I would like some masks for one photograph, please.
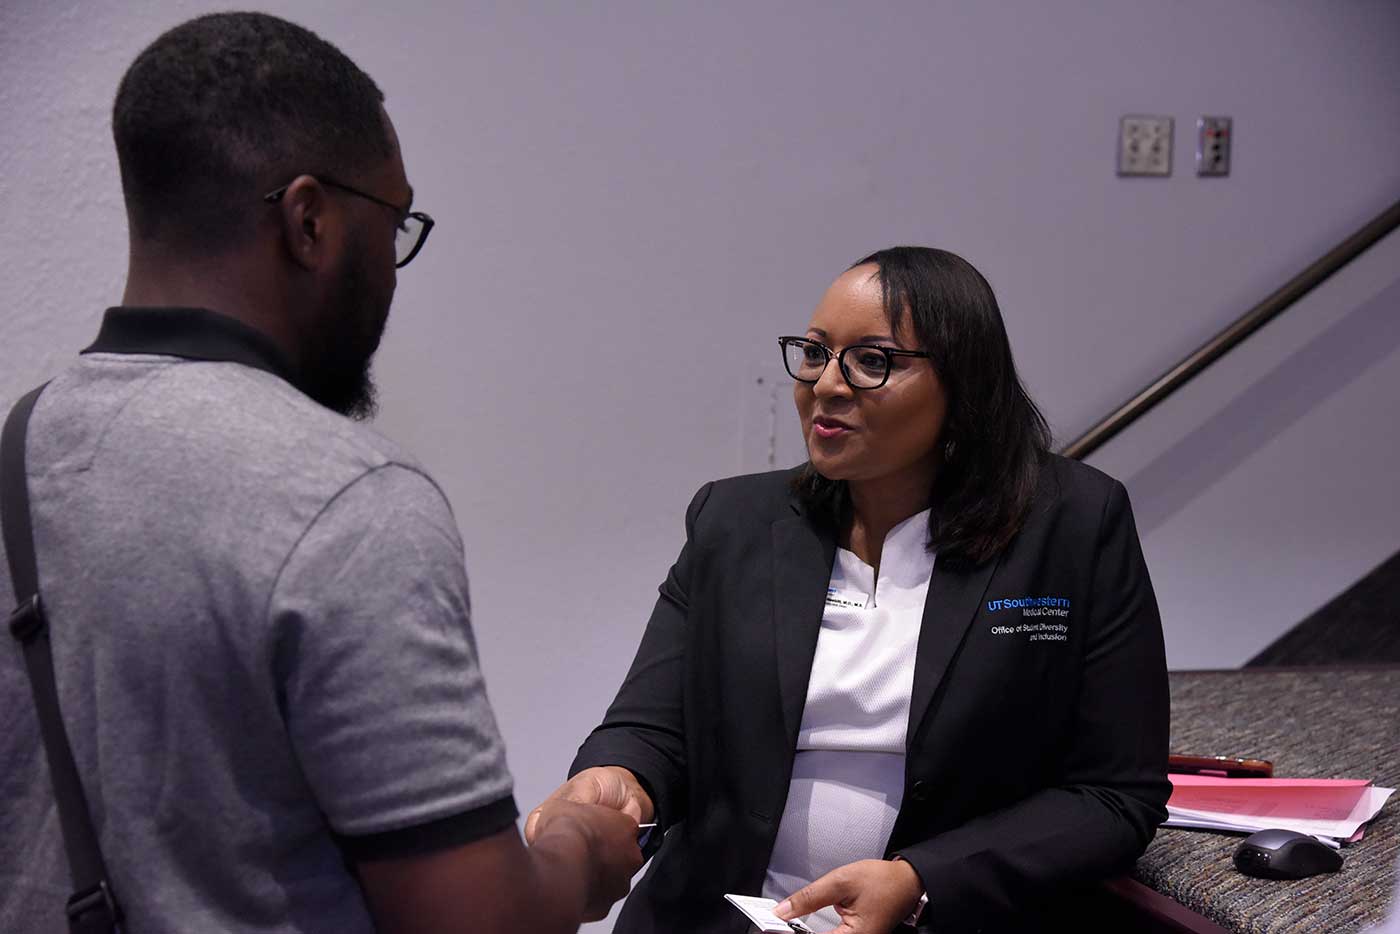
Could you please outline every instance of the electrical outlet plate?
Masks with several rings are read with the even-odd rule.
[[[1117,172],[1118,176],[1144,176],[1163,177],[1171,175],[1172,149],[1174,122],[1173,117],[1156,115],[1125,115],[1120,120]]]
[[[1197,122],[1196,175],[1206,177],[1215,177],[1228,176],[1230,171],[1232,134],[1232,119],[1226,116],[1201,116]]]

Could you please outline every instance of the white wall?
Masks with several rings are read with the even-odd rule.
[[[1089,462],[1124,480],[1135,503],[1135,514],[1164,619],[1169,659],[1176,668],[1234,666],[1242,663],[1400,549],[1400,485],[1395,481],[1400,445],[1396,408],[1400,400],[1400,231],[1377,244],[1089,458]]]
[[[998,291],[1025,378],[1063,437],[1071,436],[1400,195],[1400,5],[1382,0],[1266,2],[850,3],[388,3],[289,0],[264,4],[337,42],[384,86],[421,206],[440,220],[426,251],[404,272],[378,370],[385,400],[379,426],[418,452],[450,491],[467,544],[482,651],[526,807],[551,788],[623,673],[660,580],[680,543],[682,510],[695,487],[752,459],[753,379],[774,367],[774,335],[799,329],[826,284],[849,260],[881,246],[910,241],[955,249],[980,266]],[[120,296],[125,232],[108,124],[111,96],[127,63],[161,28],[223,4],[161,0],[146,3],[6,0],[0,12],[0,280],[0,397],[10,398],[63,363],[92,336],[101,310]],[[1113,176],[1117,117],[1133,111],[1176,116],[1175,176],[1162,181]],[[1191,175],[1192,126],[1201,112],[1235,117],[1234,175],[1202,181]],[[1168,614],[1174,662],[1233,664],[1250,646],[1225,646]],[[1177,548],[1155,551],[1159,579],[1189,566]],[[1400,392],[1393,367],[1375,391]],[[1240,550],[1266,557],[1272,536]]]

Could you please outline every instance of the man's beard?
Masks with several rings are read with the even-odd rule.
[[[316,402],[352,419],[367,420],[377,413],[377,390],[371,374],[371,361],[380,341],[387,318],[387,302],[380,302],[367,286],[363,252],[353,243],[339,284],[313,334],[307,335],[300,388]]]

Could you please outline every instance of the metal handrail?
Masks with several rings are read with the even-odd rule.
[[[1391,206],[1196,350],[1155,379],[1151,383],[1062,449],[1061,455],[1081,460],[1096,450],[1240,343],[1291,306],[1379,240],[1400,226],[1400,201]]]

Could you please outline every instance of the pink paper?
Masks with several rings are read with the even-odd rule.
[[[1180,809],[1229,813],[1259,817],[1291,817],[1318,820],[1344,820],[1349,817],[1371,783],[1365,780],[1335,779],[1236,779],[1174,774],[1169,776],[1174,788],[1168,804]]]
[[[1282,778],[1229,778],[1216,776],[1172,773],[1167,776],[1174,787],[1207,786],[1211,787],[1305,788],[1350,787],[1365,787],[1371,785],[1371,781],[1358,779],[1304,779]]]

